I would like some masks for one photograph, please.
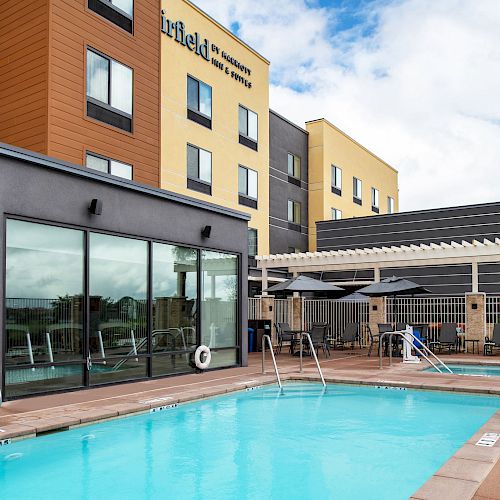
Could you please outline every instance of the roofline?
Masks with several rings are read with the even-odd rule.
[[[211,212],[220,214],[247,221],[251,219],[250,215],[242,212],[211,203],[150,186],[114,176],[47,156],[28,150],[0,142],[0,157],[9,158],[24,161],[28,163],[53,170],[122,188],[170,201],[206,210]]]
[[[333,124],[325,118],[320,118],[314,120],[306,121],[306,125],[318,122],[323,122],[327,124],[345,137],[368,153],[376,159],[381,162],[397,174],[399,174],[398,170],[389,164],[374,153],[361,144],[346,133]]]
[[[269,65],[272,63],[262,55],[241,39],[235,35],[227,28],[195,4],[190,0],[183,0],[187,4],[210,21],[215,24],[227,34],[232,38],[243,46],[250,51],[264,62]]]
[[[391,214],[365,215],[366,216],[355,217],[355,221],[370,220],[379,220],[383,218],[394,217],[402,215],[413,215],[422,214],[434,212],[441,212],[449,210],[461,210],[471,208],[478,208],[490,206],[500,206],[500,201],[495,202],[489,202],[477,204],[464,205],[445,207],[434,208],[410,211],[398,212]],[[325,223],[349,221],[354,218],[348,218],[339,220],[335,221],[333,220],[328,220],[316,221],[316,225]]]
[[[305,129],[294,123],[285,117],[275,111],[271,109],[269,109],[269,112],[273,114],[277,117],[281,119],[290,125],[294,127],[300,131],[305,133],[305,134],[309,135],[309,132]]]

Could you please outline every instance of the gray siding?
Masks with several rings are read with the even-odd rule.
[[[270,176],[269,180],[270,200],[270,254],[286,253],[290,247],[299,248],[305,252],[308,248],[308,163],[308,133],[304,130],[290,122],[271,110],[270,115]],[[287,203],[289,199],[301,202],[301,232],[289,229]],[[300,187],[289,181],[288,174],[288,152],[301,157],[301,178]]]
[[[484,204],[359,218],[336,221],[325,221],[317,223],[318,233],[317,242],[319,251],[400,245],[460,242],[465,241],[500,238],[500,203]],[[417,268],[404,268],[386,269],[381,272],[381,277],[402,276],[424,285],[434,293],[452,295],[461,294],[472,291],[471,265],[457,265],[455,266],[433,266]],[[491,294],[500,294],[500,263],[479,264],[479,291]]]

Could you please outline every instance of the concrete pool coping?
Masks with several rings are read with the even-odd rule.
[[[261,354],[255,354],[250,357],[249,367],[232,369],[137,382],[124,385],[96,388],[82,391],[5,402],[0,408],[0,441],[25,439],[113,419],[150,412],[154,408],[185,403],[269,384],[276,383],[270,362],[266,365],[267,374],[261,374]],[[333,359],[320,359],[327,383],[396,387],[421,390],[448,391],[500,396],[500,378],[487,377],[482,378],[424,372],[421,365],[403,365],[396,360],[392,367],[378,371],[378,359],[366,357],[362,352],[335,352]],[[473,498],[477,491],[491,483],[490,494],[498,483],[500,458],[500,440],[491,448],[475,446],[476,441],[486,432],[500,433],[500,409],[413,495],[412,499],[464,499]],[[299,373],[297,358],[279,355],[278,363],[283,380],[288,382],[303,381],[320,381],[315,366],[309,359],[305,360],[303,373]],[[466,361],[463,357],[446,358],[451,363]],[[497,495],[486,498],[500,498],[500,491]]]

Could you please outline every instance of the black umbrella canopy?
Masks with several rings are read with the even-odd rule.
[[[350,294],[339,299],[339,301],[348,302],[359,302],[363,303],[364,302],[368,302],[369,300],[368,296],[362,294],[358,292],[354,292]]]
[[[343,289],[331,284],[305,276],[299,276],[273,286],[264,291],[269,292],[287,292],[285,291],[294,292],[338,292],[343,291]]]
[[[386,278],[377,283],[374,283],[358,290],[358,293],[372,297],[391,296],[402,295],[423,294],[432,293],[422,286],[416,283],[406,279],[393,276],[390,278]]]

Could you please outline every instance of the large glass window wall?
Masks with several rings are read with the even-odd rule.
[[[212,350],[212,368],[235,366],[239,359],[239,267],[236,255],[13,219],[7,220],[4,379],[5,397],[12,398],[29,395],[194,371],[193,354],[199,344],[207,344]]]

